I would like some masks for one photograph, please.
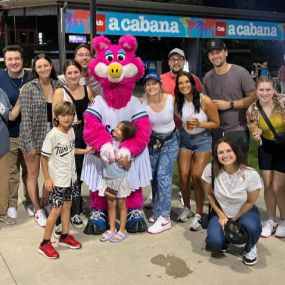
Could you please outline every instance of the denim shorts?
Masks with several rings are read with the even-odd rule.
[[[212,150],[212,138],[210,132],[207,130],[197,134],[188,134],[183,127],[180,131],[180,143],[179,148],[185,150],[193,152],[207,152]]]

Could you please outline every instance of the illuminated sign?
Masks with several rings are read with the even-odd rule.
[[[115,35],[120,35],[131,34],[135,36],[179,37],[190,38],[212,38],[219,37],[229,39],[251,39],[274,40],[285,40],[285,23],[271,22],[219,19],[191,17],[167,16],[161,15],[141,14],[110,12],[98,11],[96,18],[96,26],[98,34]],[[88,10],[67,9],[66,14],[65,33],[71,33],[78,34],[82,33],[86,34],[90,34],[90,14]]]

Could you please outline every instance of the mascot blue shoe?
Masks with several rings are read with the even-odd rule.
[[[134,233],[143,232],[147,231],[147,225],[145,219],[144,213],[143,213],[142,209],[128,209],[128,214],[127,219],[126,230],[130,233]]]
[[[109,227],[108,223],[108,219],[105,211],[98,210],[94,209],[92,209],[86,226],[83,231],[83,233],[88,234],[99,235],[105,232]]]

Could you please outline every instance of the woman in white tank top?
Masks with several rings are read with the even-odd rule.
[[[191,223],[190,230],[195,231],[201,229],[201,216],[203,212],[204,194],[201,177],[204,168],[208,162],[211,155],[212,141],[211,135],[209,129],[213,129],[219,127],[220,122],[218,112],[212,100],[207,96],[196,91],[195,85],[195,81],[191,73],[186,72],[182,72],[176,77],[175,98],[175,114],[182,120],[183,126],[180,130],[180,146],[178,158],[178,165],[180,180],[180,186],[185,207],[181,211],[178,217],[178,221],[185,222],[191,217],[190,204],[190,190],[189,183],[191,178],[194,185],[196,209],[196,213]]]
[[[154,223],[148,230],[148,232],[153,234],[162,232],[171,228],[171,222],[170,218],[171,206],[173,168],[177,157],[179,148],[178,139],[178,133],[176,130],[173,117],[174,111],[174,98],[172,95],[165,93],[162,89],[160,77],[157,73],[148,73],[144,79],[145,95],[142,100],[142,103],[148,113],[152,126],[152,133],[149,145],[149,152],[153,178],[152,182],[153,206],[153,214],[149,219],[150,223]]]

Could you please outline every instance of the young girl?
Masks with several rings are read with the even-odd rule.
[[[75,149],[75,137],[72,125],[75,113],[75,108],[72,102],[63,102],[54,107],[54,123],[55,127],[47,134],[42,146],[41,155],[41,163],[45,182],[45,188],[50,194],[49,199],[52,209],[47,220],[44,237],[39,247],[38,252],[46,257],[51,259],[58,258],[59,254],[54,248],[50,240],[53,229],[57,219],[61,214],[62,228],[62,232],[59,241],[59,245],[75,249],[81,248],[81,243],[76,240],[73,236],[69,234],[69,228],[71,201],[76,198],[79,194],[76,171],[75,164],[75,158],[74,154],[84,154],[89,153],[93,150],[90,147],[85,149]]]
[[[105,164],[102,171],[103,175],[103,186],[99,192],[99,196],[106,196],[108,200],[108,211],[110,230],[106,231],[101,237],[100,240],[104,242],[108,240],[112,242],[119,242],[123,240],[127,237],[126,229],[125,229],[127,217],[126,197],[130,195],[130,185],[127,176],[127,171],[131,165],[131,161],[124,159],[120,158],[115,161],[109,164]],[[134,137],[136,130],[136,126],[128,121],[122,121],[116,127],[113,134],[114,138],[117,143],[121,142],[126,139]],[[120,227],[118,233],[115,227],[116,215],[116,198],[118,198],[118,204],[120,211]]]

